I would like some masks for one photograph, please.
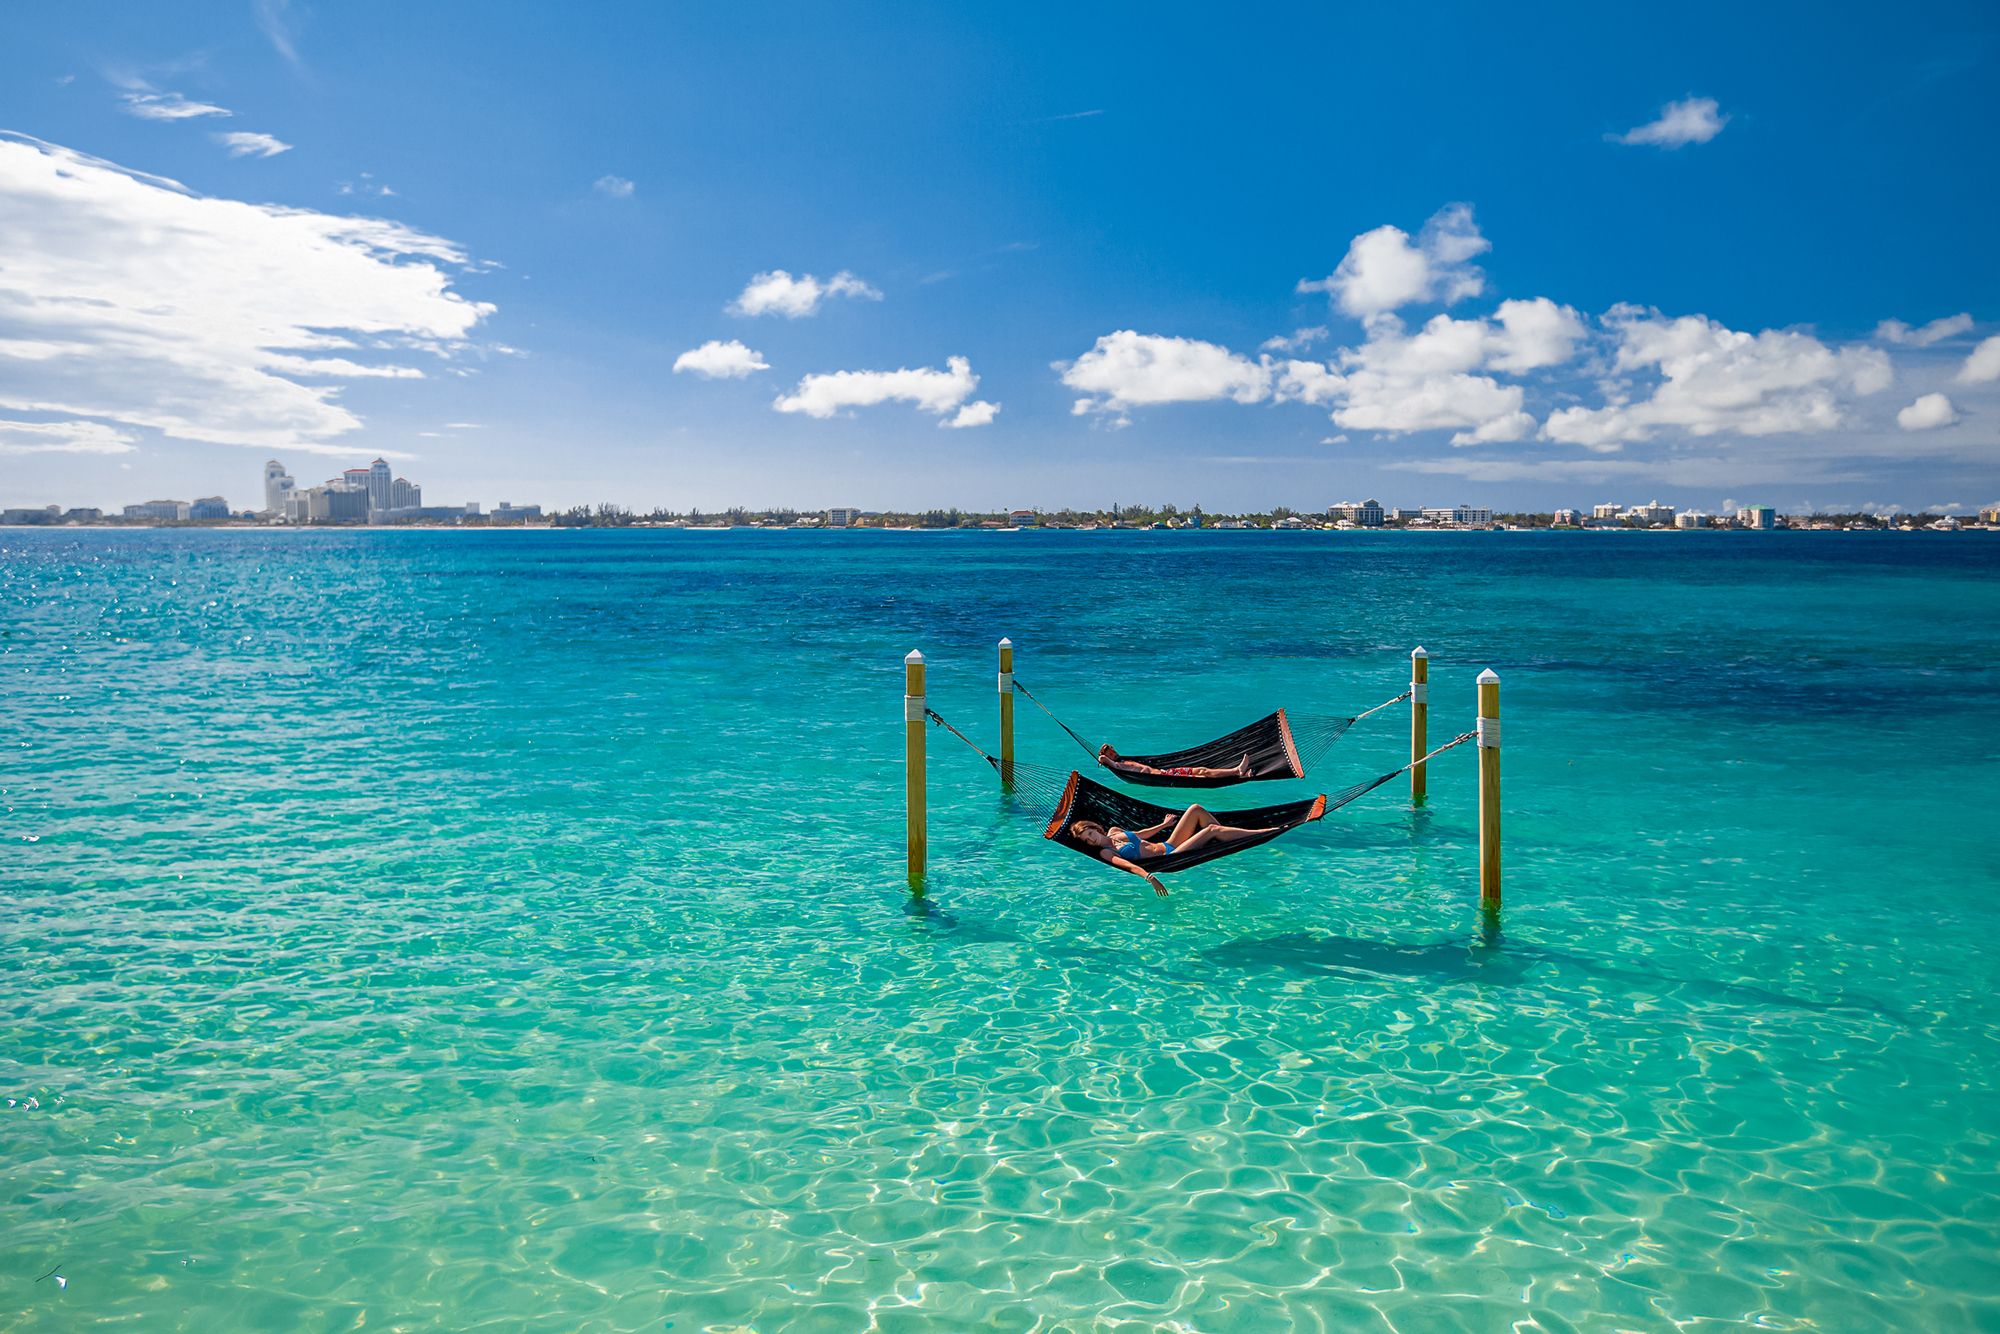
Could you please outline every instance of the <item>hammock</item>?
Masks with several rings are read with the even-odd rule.
[[[1180,815],[1182,811],[1154,805],[1103,786],[1073,771],[1044,832],[1047,839],[1101,861],[1098,850],[1075,839],[1070,826],[1078,820],[1091,820],[1107,828],[1144,829]],[[1268,842],[1303,824],[1320,819],[1329,806],[1324,794],[1309,799],[1250,809],[1212,812],[1222,824],[1265,831],[1229,842],[1212,842],[1193,850],[1146,858],[1135,863],[1151,874],[1167,874]]]
[[[1097,762],[1125,782],[1142,786],[1192,788],[1219,788],[1240,783],[1304,778],[1308,765],[1314,763],[1357,721],[1410,697],[1407,692],[1350,718],[1300,714],[1298,731],[1284,708],[1212,741],[1172,751],[1150,754],[1119,754],[1117,762]],[[1095,759],[1101,752],[1053,714],[1017,677],[1012,684]],[[1246,777],[1231,773],[1203,776],[1172,773],[1174,769],[1234,769],[1247,755],[1250,772]],[[1169,772],[1149,773],[1121,767],[1121,762]]]
[[[1151,804],[1084,777],[1076,770],[1061,771],[1016,760],[1012,768],[1012,800],[1038,816],[1047,810],[1044,838],[1102,862],[1097,850],[1075,840],[1069,827],[1080,819],[1129,830],[1150,827],[1182,810]],[[1347,804],[1397,778],[1410,769],[1476,737],[1470,732],[1460,735],[1415,761],[1332,794],[1256,808],[1212,812],[1222,824],[1265,831],[1229,843],[1215,842],[1193,851],[1146,859],[1137,863],[1152,874],[1167,874],[1266,843]],[[1006,781],[1011,775],[1002,763],[936,712],[926,707],[927,720],[956,737],[988,763]]]

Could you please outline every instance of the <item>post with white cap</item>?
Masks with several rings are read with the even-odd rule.
[[[905,658],[906,787],[908,873],[912,889],[920,893],[925,870],[927,846],[925,661],[921,652],[912,650]]]
[[[998,682],[1000,737],[1000,774],[1002,790],[1008,792],[1013,790],[1015,757],[1014,734],[1014,688],[1013,684],[1014,648],[1010,638],[1003,638],[998,645]]]
[[[1479,853],[1481,910],[1490,921],[1497,919],[1502,899],[1501,879],[1500,680],[1496,673],[1487,668],[1478,678],[1477,746],[1479,757]]]
[[[1427,765],[1420,760],[1428,753],[1427,736],[1427,702],[1428,658],[1426,650],[1420,646],[1412,650],[1410,691],[1411,707],[1411,757],[1414,762],[1410,770],[1410,796],[1413,804],[1423,804],[1427,791]]]

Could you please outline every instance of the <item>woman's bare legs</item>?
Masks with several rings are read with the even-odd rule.
[[[1178,848],[1202,829],[1217,824],[1216,818],[1199,804],[1190,804],[1178,819],[1166,839]]]
[[[1245,838],[1271,832],[1265,829],[1256,829],[1228,826],[1217,823],[1210,816],[1210,822],[1187,837],[1185,841],[1172,839],[1176,852],[1185,852],[1200,848],[1210,843],[1231,843]]]

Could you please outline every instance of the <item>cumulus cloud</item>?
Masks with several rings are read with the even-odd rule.
[[[493,308],[452,291],[450,271],[467,263],[458,245],[397,223],[203,197],[185,187],[38,141],[0,135],[0,234],[6,238],[0,272],[0,409],[94,418],[198,441],[335,453],[332,441],[362,424],[340,400],[340,385],[300,382],[366,375],[415,375],[414,368],[389,366],[363,351],[401,346],[450,355]]]
[[[673,364],[674,373],[689,372],[711,379],[725,378],[739,379],[769,368],[759,353],[737,340],[711,340],[680,355]]]
[[[950,357],[944,370],[929,368],[906,368],[893,371],[845,371],[805,376],[793,392],[774,401],[774,410],[825,419],[852,408],[873,406],[892,401],[909,402],[920,411],[943,417],[955,413],[939,425],[949,427],[966,427],[987,424],[998,410],[998,405],[981,401],[968,402],[980,381],[965,357]]]
[[[230,110],[216,105],[190,100],[175,92],[159,93],[144,91],[129,91],[122,95],[126,112],[141,118],[169,121],[207,117],[227,117],[233,114]]]
[[[1984,339],[1968,357],[1957,374],[1956,379],[1963,383],[1983,383],[2000,379],[2000,334]]]
[[[1215,344],[1188,338],[1141,334],[1129,329],[1100,336],[1091,349],[1072,362],[1055,364],[1064,385],[1084,395],[1072,405],[1076,415],[1096,411],[1119,413],[1140,405],[1225,399],[1241,403],[1259,402],[1270,394],[1272,368]]]
[[[1899,426],[1906,431],[1918,431],[1938,428],[1955,424],[1960,420],[1958,412],[1948,397],[1939,391],[1922,395],[1898,412],[1896,419]]]
[[[941,426],[957,429],[980,426],[990,424],[1000,409],[999,405],[990,401],[977,400],[964,404],[953,417],[940,423]]]
[[[257,132],[224,132],[214,135],[215,139],[226,146],[231,157],[255,156],[267,158],[292,150],[293,145],[284,142],[271,135]]]
[[[814,315],[825,300],[832,296],[881,301],[882,293],[845,269],[824,282],[809,273],[795,277],[784,269],[756,273],[728,309],[729,313],[748,317],[776,314],[795,319]]]
[[[595,181],[593,187],[596,192],[609,198],[622,200],[632,198],[636,189],[635,183],[629,179],[611,174],[606,174]]]
[[[1920,347],[1925,347],[1970,331],[1974,322],[1969,312],[1960,314],[1938,319],[1920,327],[1915,328],[1899,320],[1892,319],[1881,322],[1874,333],[1877,341]]]
[[[1524,409],[1525,393],[1519,385],[1504,385],[1484,371],[1514,375],[1567,362],[1587,330],[1576,312],[1544,298],[1503,302],[1491,319],[1460,319],[1438,314],[1411,336],[1393,315],[1371,319],[1368,340],[1358,348],[1342,349],[1329,364],[1291,360],[1280,369],[1276,392],[1281,399],[1336,405],[1332,419],[1343,428],[1392,433],[1450,429],[1455,446],[1517,440],[1532,432],[1536,422]]]
[[[1833,429],[1843,423],[1842,395],[1879,393],[1893,378],[1887,357],[1875,348],[1852,347],[1836,351],[1809,334],[1771,329],[1754,334],[1734,330],[1701,315],[1667,319],[1657,311],[1622,305],[1606,316],[1605,324],[1618,341],[1614,367],[1619,374],[1648,373],[1661,377],[1651,395],[1633,401],[1629,381],[1613,381],[1603,408],[1569,407],[1553,413],[1543,427],[1546,439],[1593,446],[1648,440],[1661,428],[1675,428],[1699,437],[1725,432],[1756,436]]]
[[[136,445],[130,435],[102,422],[74,420],[46,422],[0,420],[0,455],[55,453],[109,455],[134,452]]]
[[[1414,241],[1398,227],[1385,225],[1355,237],[1334,273],[1321,280],[1299,280],[1296,290],[1301,293],[1325,291],[1346,314],[1366,318],[1418,302],[1437,301],[1448,305],[1483,291],[1483,273],[1468,261],[1491,248],[1476,226],[1469,204],[1450,204],[1433,216]]]
[[[1617,142],[1632,145],[1651,145],[1674,150],[1692,143],[1705,143],[1718,136],[1730,118],[1719,113],[1719,105],[1714,98],[1691,97],[1665,105],[1657,119],[1613,138]]]

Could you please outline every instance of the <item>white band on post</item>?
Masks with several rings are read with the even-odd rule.
[[[1002,694],[1011,694],[1013,690],[1013,672],[999,672],[998,677],[998,692]]]
[[[1501,745],[1501,719],[1481,717],[1477,719],[1477,747],[1488,748],[1498,749]]]
[[[1428,687],[1427,682],[1418,682],[1412,681],[1410,688],[1410,699],[1413,704],[1427,704]]]
[[[905,722],[922,722],[926,720],[926,697],[922,695],[905,695]]]

